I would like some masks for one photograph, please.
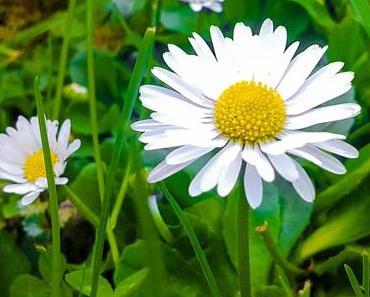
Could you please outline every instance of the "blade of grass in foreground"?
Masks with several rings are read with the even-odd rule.
[[[212,272],[205,254],[201,247],[200,243],[192,227],[185,217],[181,208],[167,188],[163,182],[160,185],[160,189],[171,205],[176,215],[184,229],[190,241],[196,255],[196,257],[200,265],[205,278],[207,282],[211,292],[211,296],[217,297],[221,296],[221,294],[215,278]]]
[[[92,286],[91,297],[97,297],[98,279],[102,260],[103,246],[105,236],[105,232],[109,213],[111,203],[112,191],[115,173],[118,166],[118,162],[129,126],[132,113],[142,79],[147,70],[148,65],[151,57],[155,36],[155,28],[148,28],[144,36],[139,53],[130,81],[128,88],[123,110],[121,116],[113,151],[112,159],[109,168],[107,176],[103,198],[103,202],[100,215],[100,220],[96,235],[96,240],[93,259],[93,267]]]
[[[52,272],[51,293],[51,297],[59,297],[60,293],[60,285],[61,277],[60,273],[61,269],[60,230],[58,207],[58,201],[51,156],[46,125],[45,117],[39,85],[38,79],[36,76],[34,83],[34,87],[37,110],[37,113],[40,131],[46,172],[49,194],[49,201],[51,217],[52,231]]]
[[[361,23],[370,38],[370,4],[368,0],[351,0],[351,3],[355,13],[358,17]]]

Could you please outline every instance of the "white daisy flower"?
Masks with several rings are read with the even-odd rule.
[[[190,41],[196,55],[189,55],[174,45],[169,45],[169,51],[164,54],[164,60],[172,71],[157,67],[152,70],[154,75],[172,89],[151,85],[143,85],[140,90],[142,104],[153,111],[151,118],[133,124],[133,130],[144,132],[140,138],[147,150],[174,148],[159,165],[151,171],[147,181],[153,183],[162,180],[186,167],[204,155],[215,152],[208,162],[197,174],[190,184],[189,192],[192,197],[217,187],[218,195],[223,196],[230,194],[242,170],[245,193],[251,207],[256,208],[261,204],[263,192],[263,181],[273,182],[276,172],[291,183],[300,196],[306,201],[312,202],[315,196],[315,188],[302,166],[295,160],[296,156],[310,161],[324,169],[337,174],[344,174],[347,170],[331,153],[350,158],[358,157],[358,151],[344,141],[345,135],[326,132],[310,132],[309,128],[316,125],[355,117],[360,111],[360,105],[352,103],[320,106],[350,90],[354,74],[350,72],[340,72],[344,63],[336,62],[313,71],[327,49],[314,44],[295,56],[299,43],[295,42],[286,49],[287,31],[282,25],[274,30],[272,21],[268,19],[262,25],[259,34],[253,35],[250,28],[241,23],[235,25],[233,38],[225,38],[218,27],[213,26],[210,30],[214,52],[198,34],[194,33]]]
[[[10,127],[6,128],[6,134],[0,134],[0,178],[14,183],[3,187],[4,192],[23,195],[21,202],[22,205],[27,205],[31,203],[48,187],[47,183],[45,166],[38,120],[37,117],[32,117],[29,122],[24,116],[19,116],[16,124],[16,128]],[[55,181],[57,185],[67,184],[68,178],[61,177],[65,170],[67,158],[80,148],[80,140],[77,139],[70,143],[71,124],[70,120],[64,121],[58,133],[59,122],[47,120],[46,124],[53,166],[55,174]]]
[[[190,7],[194,12],[198,12],[202,10],[203,8],[207,8],[213,11],[218,13],[222,12],[223,8],[222,7],[222,2],[224,2],[224,0],[180,0],[180,1],[189,3]]]

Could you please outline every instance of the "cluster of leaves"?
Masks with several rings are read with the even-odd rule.
[[[209,40],[209,25],[219,25],[229,36],[235,22],[242,21],[256,29],[267,16],[277,24],[287,26],[290,41],[300,40],[302,49],[311,43],[328,44],[327,62],[340,60],[345,62],[345,69],[355,71],[354,91],[336,100],[357,101],[362,105],[362,114],[356,119],[324,127],[328,130],[348,135],[349,141],[361,150],[358,160],[346,161],[347,175],[339,177],[323,172],[310,164],[304,163],[316,185],[317,197],[315,204],[307,204],[298,197],[288,184],[281,180],[265,187],[263,205],[251,214],[251,274],[256,296],[312,296],[345,297],[353,294],[342,263],[351,263],[356,271],[362,253],[370,243],[370,219],[369,215],[370,127],[368,116],[370,104],[370,9],[366,1],[326,0],[225,0],[223,14],[204,12],[196,14],[187,5],[176,0],[151,1],[147,0],[97,0],[95,4],[94,56],[99,136],[104,165],[110,163],[115,135],[127,87],[143,33],[148,26],[158,23],[155,52],[151,64],[163,64],[161,57],[167,43],[175,43],[190,52],[187,37],[195,30]],[[91,283],[90,263],[96,223],[101,207],[93,149],[88,95],[74,90],[72,82],[87,87],[85,4],[77,1],[76,7],[61,8],[7,37],[0,45],[0,129],[13,125],[18,114],[33,116],[35,111],[32,87],[34,76],[39,75],[48,115],[54,112],[55,94],[62,81],[63,106],[58,115],[59,119],[71,118],[74,137],[82,139],[82,147],[69,162],[66,174],[71,181],[69,191],[59,189],[60,200],[73,200],[73,195],[77,196],[85,208],[76,205],[79,215],[68,207],[60,207],[64,225],[62,232],[62,249],[65,256],[63,296],[89,295]],[[163,152],[143,152],[134,133],[128,132],[113,190],[115,199],[108,227],[112,229],[120,253],[118,262],[107,243],[98,296],[124,297],[159,296],[209,296],[209,291],[189,241],[170,205],[157,189],[145,182],[145,173],[163,157]],[[19,207],[17,196],[0,194],[0,289],[3,297],[48,296],[50,280],[50,220],[45,199],[25,209]],[[166,180],[165,184],[184,210],[184,214],[191,224],[208,258],[223,296],[238,296],[237,233],[236,229],[237,189],[224,201],[211,192],[196,199],[189,198],[187,191],[190,180],[198,168],[191,167]],[[261,237],[254,229],[266,221],[280,255],[309,272],[302,276],[290,275],[275,265]],[[68,35],[69,41],[65,80],[60,80],[62,47]],[[134,113],[135,118],[146,116],[147,111],[137,104]],[[149,207],[148,196],[155,193],[154,206]],[[74,12],[73,23],[68,16],[72,8]],[[152,79],[149,74],[146,79],[149,83]]]

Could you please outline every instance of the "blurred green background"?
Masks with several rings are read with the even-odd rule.
[[[276,26],[283,25],[287,28],[289,42],[300,40],[300,51],[311,44],[330,45],[322,64],[334,61],[345,61],[345,70],[355,71],[354,89],[337,100],[359,102],[363,113],[354,119],[326,126],[326,130],[347,135],[350,143],[360,150],[359,159],[344,161],[349,173],[339,177],[323,171],[308,163],[302,162],[316,186],[317,196],[314,204],[305,203],[282,179],[265,187],[263,205],[253,212],[251,229],[252,281],[257,296],[284,296],[346,297],[354,295],[342,264],[350,264],[357,276],[361,278],[361,255],[370,243],[370,125],[369,120],[370,94],[370,6],[368,1],[328,0],[225,0],[223,14],[209,12],[193,13],[188,4],[173,0],[152,1],[148,0],[96,0],[94,11],[94,55],[99,137],[104,164],[109,164],[120,113],[142,37],[147,27],[157,25],[155,48],[151,66],[163,64],[162,55],[168,43],[174,43],[190,53],[190,45],[187,38],[196,31],[209,41],[209,25],[220,26],[226,36],[230,36],[235,22],[244,22],[256,32],[265,18],[270,17]],[[87,84],[86,39],[86,5],[84,1],[46,0],[0,0],[0,131],[14,124],[18,115],[34,116],[36,112],[33,94],[33,79],[39,75],[47,116],[54,119],[71,119],[73,136],[82,140],[82,147],[69,162],[66,174],[70,180],[70,187],[94,214],[99,215],[100,203],[93,152]],[[154,186],[146,185],[143,175],[163,157],[164,152],[143,152],[134,132],[129,132],[114,187],[114,199],[123,201],[114,231],[120,255],[116,262],[107,243],[105,247],[104,267],[99,296],[133,297],[171,296],[188,297],[209,296],[208,289],[187,237],[168,203]],[[27,208],[20,208],[18,196],[0,193],[0,290],[2,297],[49,297],[50,265],[50,218],[47,212],[47,200],[45,196]],[[224,297],[238,296],[236,228],[236,191],[226,199],[220,199],[212,192],[195,199],[189,198],[187,192],[188,184],[196,169],[192,167],[166,180],[166,184],[185,211],[206,253]],[[62,250],[65,256],[63,296],[77,296],[86,293],[80,284],[88,286],[89,282],[83,271],[90,261],[94,237],[94,227],[69,201],[71,194],[59,188],[62,229]],[[270,231],[281,254],[291,262],[309,271],[307,276],[287,275],[274,265],[259,234],[253,229],[268,220]],[[147,113],[138,103],[134,111],[134,120]],[[148,206],[148,198],[152,193],[159,212]],[[154,80],[147,70],[146,82],[153,84]],[[55,106],[60,98],[61,108]]]

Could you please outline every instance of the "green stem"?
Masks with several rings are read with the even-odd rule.
[[[370,295],[370,286],[369,281],[370,283],[369,274],[369,256],[367,250],[364,250],[362,254],[363,258],[363,272],[362,279],[363,277],[362,284],[364,291],[365,297],[369,297]]]
[[[49,201],[51,217],[52,233],[52,278],[51,297],[59,297],[60,293],[61,273],[61,260],[60,237],[60,228],[58,208],[58,199],[54,177],[54,173],[51,156],[47,131],[45,120],[45,116],[39,85],[38,78],[36,77],[34,82],[34,86],[38,119],[45,165],[49,194]]]
[[[64,184],[63,188],[67,194],[69,199],[78,210],[84,218],[85,217],[92,225],[97,226],[99,222],[99,219],[97,215],[74,193],[71,188]]]
[[[240,287],[241,297],[251,297],[252,295],[251,281],[250,277],[249,246],[249,206],[246,199],[244,192],[243,186],[241,184],[240,186],[238,198],[238,211],[237,215],[238,229],[238,248],[239,270],[239,281]]]
[[[126,194],[128,186],[130,171],[131,173],[131,165],[132,161],[131,156],[129,153],[128,157],[124,175],[122,179],[121,185],[114,205],[113,208],[109,221],[109,226],[113,231],[116,226],[117,222]]]
[[[164,195],[167,199],[171,205],[176,215],[184,229],[184,230],[188,237],[194,250],[196,257],[200,265],[205,278],[208,284],[212,296],[221,296],[220,290],[218,286],[217,282],[212,272],[209,264],[205,254],[195,233],[191,225],[186,218],[181,208],[175,199],[169,191],[163,182],[160,183],[160,188]]]
[[[69,0],[69,4],[68,11],[66,19],[64,26],[64,36],[63,41],[60,58],[59,68],[58,75],[56,92],[52,117],[54,119],[58,119],[60,111],[62,100],[62,95],[64,83],[66,69],[68,56],[69,43],[70,39],[70,34],[73,29],[73,18],[75,10],[76,4],[76,0]]]
[[[295,275],[306,275],[307,271],[300,268],[290,263],[280,255],[272,238],[269,232],[268,231],[267,222],[262,225],[257,227],[256,230],[262,237],[264,241],[264,243],[272,258],[279,267],[280,267],[287,273]]]
[[[102,259],[104,239],[111,202],[112,192],[114,179],[123,145],[125,140],[134,106],[142,79],[147,69],[148,62],[151,56],[154,42],[155,32],[155,28],[148,28],[144,36],[140,49],[138,58],[131,77],[127,92],[127,97],[125,101],[124,108],[122,113],[119,127],[114,146],[113,153],[107,176],[103,198],[103,202],[100,215],[100,222],[96,232],[96,240],[94,252],[93,263],[92,288],[91,297],[96,297],[98,286],[98,280]]]
[[[87,2],[86,18],[87,36],[86,46],[87,48],[87,60],[88,82],[88,91],[90,107],[90,115],[92,132],[93,144],[94,156],[96,164],[97,170],[97,174],[100,197],[103,198],[104,188],[104,180],[103,165],[101,157],[99,141],[99,136],[97,118],[97,109],[95,89],[95,79],[93,43],[93,22],[94,4],[94,0],[86,0]]]

